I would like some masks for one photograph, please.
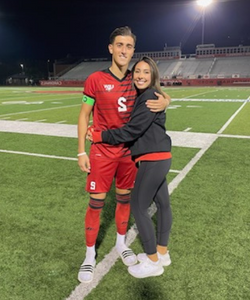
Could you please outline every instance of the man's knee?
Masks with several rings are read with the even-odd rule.
[[[131,190],[129,189],[120,189],[116,187],[116,194],[124,195],[127,194],[131,194]]]
[[[106,196],[106,193],[91,193],[88,195],[92,198],[96,199],[105,200]]]
[[[104,206],[104,199],[106,198],[99,198],[94,195],[95,196],[90,196],[89,203],[89,207],[95,210],[102,210],[102,209]]]
[[[131,199],[131,195],[130,190],[128,193],[124,194],[116,193],[116,199],[117,203],[122,204],[129,204]]]

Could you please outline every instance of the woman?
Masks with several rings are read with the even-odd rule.
[[[167,247],[172,221],[172,214],[171,210],[166,176],[169,171],[171,163],[171,139],[166,133],[165,123],[166,119],[166,112],[153,113],[146,107],[145,102],[149,99],[156,99],[155,92],[164,94],[160,87],[159,73],[155,63],[150,57],[142,57],[132,68],[133,81],[138,95],[132,112],[130,121],[123,127],[116,129],[104,131],[99,131],[96,129],[92,132],[93,142],[96,143],[100,142],[114,145],[125,142],[129,143],[130,148],[133,160],[137,163],[138,169],[131,200],[131,207],[143,246],[145,253],[139,254],[138,259],[140,263],[128,268],[129,273],[136,278],[142,278],[161,275],[164,271],[163,266],[168,266],[171,262]],[[152,221],[148,213],[148,208],[153,200],[157,207],[157,234],[156,236]]]

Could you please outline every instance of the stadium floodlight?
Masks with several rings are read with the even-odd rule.
[[[212,3],[214,1],[212,0],[197,0],[197,4],[205,8],[206,7]]]
[[[197,4],[202,7],[202,44],[204,44],[204,39],[205,23],[205,17],[206,7],[210,5],[213,1],[214,0],[197,0]]]

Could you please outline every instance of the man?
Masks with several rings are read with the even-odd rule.
[[[136,174],[136,168],[134,163],[131,158],[130,152],[127,146],[123,144],[114,146],[103,144],[92,144],[89,156],[85,153],[85,143],[91,112],[93,112],[93,122],[95,129],[104,130],[118,128],[125,124],[129,120],[136,96],[136,92],[133,87],[131,74],[128,67],[134,53],[136,38],[128,26],[115,29],[110,36],[110,43],[108,47],[109,51],[112,56],[112,63],[109,69],[91,74],[86,81],[84,87],[84,91],[83,102],[79,117],[78,126],[78,163],[81,170],[88,173],[86,186],[86,190],[90,196],[89,204],[85,218],[86,256],[80,268],[78,275],[78,281],[87,283],[92,281],[96,262],[95,257],[96,256],[95,245],[99,230],[100,222],[100,214],[103,207],[107,192],[110,190],[114,177],[115,179],[117,205],[116,206],[115,219],[117,230],[116,248],[123,262],[127,266],[134,265],[137,261],[137,256],[125,245],[125,238],[130,212],[130,192],[133,187]],[[152,100],[148,107],[153,111],[161,111],[165,109],[168,104],[169,100],[158,94],[159,100]]]

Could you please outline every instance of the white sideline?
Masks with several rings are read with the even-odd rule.
[[[32,134],[63,137],[72,137],[76,138],[77,136],[77,126],[75,125],[58,124],[44,123],[30,122],[12,121],[0,120],[0,131],[3,132],[21,133]]]
[[[77,138],[77,125],[58,124],[29,122],[0,120],[0,132],[22,133],[31,134],[43,135],[50,136],[64,137]],[[167,132],[171,137],[173,146],[187,147],[198,148],[202,148],[205,146],[211,135],[211,134],[202,133],[184,132],[169,131]],[[212,136],[216,136],[216,134],[212,134]]]

